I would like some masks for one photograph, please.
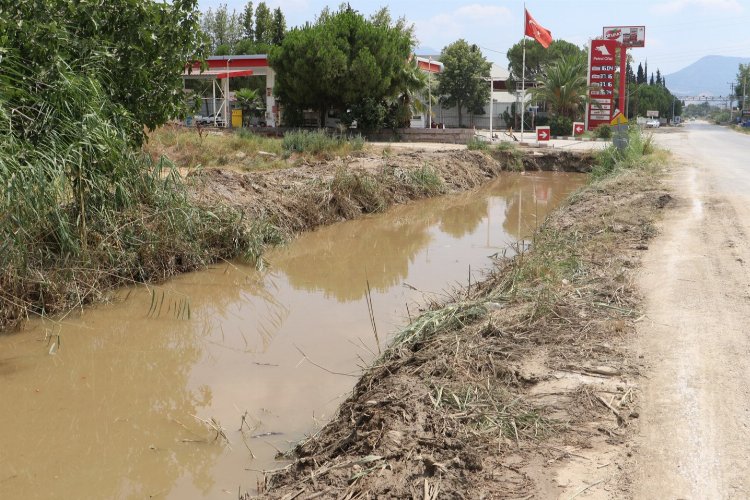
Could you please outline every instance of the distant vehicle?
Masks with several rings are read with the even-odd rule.
[[[660,123],[658,119],[650,119],[652,120],[648,120],[645,125],[647,129],[648,128],[658,128],[660,127]]]
[[[212,126],[215,124],[220,127],[225,126],[225,120],[220,116],[215,119],[215,115],[213,114],[207,116],[195,115],[195,124],[203,126]]]

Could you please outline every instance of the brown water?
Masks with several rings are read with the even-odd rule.
[[[384,215],[339,224],[310,233],[267,255],[271,270],[261,273],[248,266],[225,264],[180,277],[160,287],[135,287],[121,292],[113,304],[89,308],[60,322],[33,321],[19,334],[0,336],[0,498],[236,498],[238,488],[253,492],[260,475],[252,470],[271,469],[285,465],[273,460],[277,450],[285,450],[326,422],[356,381],[356,377],[329,373],[311,362],[335,372],[356,374],[372,360],[377,349],[365,301],[366,279],[372,288],[372,300],[381,340],[406,322],[407,304],[413,313],[426,296],[420,290],[439,295],[457,283],[466,284],[470,265],[476,279],[489,263],[488,256],[529,235],[546,213],[586,180],[583,176],[568,174],[507,175],[478,191],[396,207]],[[200,420],[213,418],[225,428],[228,444]],[[247,420],[244,435],[239,430],[244,414]]]

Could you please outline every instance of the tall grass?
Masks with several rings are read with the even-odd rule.
[[[361,150],[364,146],[365,140],[359,135],[349,138],[344,136],[332,135],[322,130],[299,130],[285,133],[282,143],[283,150],[288,153],[307,153],[315,155],[323,153],[330,153],[345,154],[348,152]]]
[[[219,207],[210,210],[190,204],[184,182],[168,162],[153,160],[141,152],[128,133],[139,126],[125,109],[113,103],[106,91],[106,77],[96,53],[69,65],[59,57],[46,68],[30,68],[18,55],[6,50],[0,65],[0,184],[3,188],[0,206],[0,330],[32,314],[47,314],[85,303],[107,288],[124,282],[162,279],[177,272],[192,269],[219,258],[228,258],[246,251],[252,240],[238,213]]]
[[[628,145],[622,151],[613,145],[609,146],[598,154],[597,161],[592,171],[592,179],[596,180],[612,174],[624,169],[629,169],[643,165],[646,156],[650,155],[655,151],[652,134],[646,134],[638,127],[631,127],[628,134]]]

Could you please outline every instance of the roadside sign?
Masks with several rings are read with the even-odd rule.
[[[628,124],[628,120],[626,116],[620,112],[618,112],[612,119],[609,123],[613,126],[617,126],[626,125]]]
[[[550,139],[550,127],[548,126],[537,126],[536,128],[537,140],[538,142],[545,141],[549,141]]]
[[[587,108],[589,130],[594,130],[600,125],[609,123],[612,118],[616,63],[616,53],[619,43],[615,40],[592,40],[589,53],[589,77],[588,81],[590,89],[589,93],[590,99]]]
[[[585,130],[585,124],[582,122],[574,122],[573,125],[573,136],[579,136],[583,134]]]
[[[645,26],[617,26],[613,27],[603,27],[603,37],[607,40],[614,40],[625,47],[645,47]]]
[[[649,118],[658,118],[659,116],[659,111],[657,110],[647,110],[646,115]]]

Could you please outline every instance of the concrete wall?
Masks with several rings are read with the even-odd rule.
[[[424,142],[443,143],[466,144],[474,135],[474,131],[470,129],[399,129],[395,134],[391,131],[384,131],[368,134],[366,138],[368,141],[381,142],[399,141],[406,142]]]

